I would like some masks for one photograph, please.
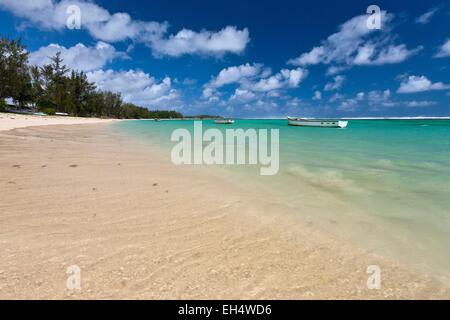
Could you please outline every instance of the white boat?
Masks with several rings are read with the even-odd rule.
[[[339,120],[323,119],[314,119],[298,118],[288,117],[288,124],[291,126],[315,127],[337,128],[346,128],[348,125],[348,121]]]
[[[234,124],[235,122],[234,120],[230,119],[219,119],[215,120],[215,123],[218,124]]]

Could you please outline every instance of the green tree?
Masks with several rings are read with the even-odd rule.
[[[12,97],[14,100],[18,101],[21,106],[23,106],[28,102],[32,102],[32,95],[31,78],[29,73],[28,60],[28,56],[29,54],[26,49],[22,44],[20,40],[10,40],[3,38],[0,41],[0,98]]]
[[[103,94],[104,93],[98,92],[94,92],[88,96],[86,103],[92,111],[92,115],[94,115],[98,117],[106,117],[106,111],[105,113],[106,107]]]
[[[98,116],[115,117],[119,117],[120,115],[120,111],[122,104],[122,102],[121,95],[119,94],[107,91],[102,93],[104,104],[104,110],[100,113],[98,113]]]
[[[39,67],[35,66],[31,66],[30,69],[31,82],[32,98],[35,103],[39,105],[39,103],[45,99],[45,91],[42,77],[41,72]]]
[[[35,103],[41,112],[52,113],[57,111],[79,116],[91,116],[117,118],[132,119],[155,118],[182,118],[181,114],[174,111],[150,111],[146,108],[140,107],[130,103],[123,103],[120,94],[109,92],[98,91],[93,83],[89,82],[86,73],[75,70],[70,70],[63,63],[60,51],[51,59],[51,63],[42,67],[28,66],[28,52],[20,40],[0,39],[0,110],[6,109],[4,98],[11,97],[23,106],[29,102]]]
[[[45,95],[47,100],[56,106],[57,111],[62,112],[73,113],[73,109],[74,107],[70,99],[68,90],[69,84],[69,78],[66,76],[69,70],[66,65],[63,64],[63,60],[61,57],[61,52],[57,52],[55,56],[50,58],[52,62],[48,65],[45,65],[41,70],[41,72],[46,90]]]
[[[94,93],[96,88],[94,84],[88,81],[86,74],[83,72],[79,72],[72,70],[70,78],[68,80],[68,86],[70,102],[66,103],[72,106],[71,110],[74,115],[81,116],[89,116],[96,115],[96,111],[94,107],[88,103],[89,97]]]

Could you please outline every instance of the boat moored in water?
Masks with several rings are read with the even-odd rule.
[[[334,128],[346,128],[348,125],[348,121],[339,120],[323,119],[314,119],[298,118],[288,117],[288,124],[291,126],[315,127]]]
[[[233,124],[236,122],[232,119],[216,119],[215,122],[217,124]]]

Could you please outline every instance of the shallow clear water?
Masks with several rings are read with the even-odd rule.
[[[230,129],[280,129],[280,170],[278,175],[271,177],[261,177],[257,166],[232,166],[220,168],[227,173],[227,178],[238,183],[244,178],[249,185],[253,185],[255,191],[270,195],[270,202],[287,205],[299,214],[312,219],[331,231],[349,238],[378,253],[385,254],[437,273],[450,277],[450,120],[366,120],[350,121],[348,129],[334,129],[289,127],[286,120],[237,120],[234,126],[219,126],[210,121],[203,121],[204,130],[209,128]],[[126,121],[114,125],[121,131],[143,139],[149,143],[161,145],[168,153],[175,144],[169,140],[174,129],[183,128],[193,131],[193,121]]]

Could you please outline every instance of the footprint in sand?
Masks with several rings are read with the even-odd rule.
[[[155,183],[151,186],[155,187],[158,186],[158,183]]]
[[[21,166],[22,165],[13,165],[13,168],[19,168],[20,170]]]
[[[47,165],[43,165],[40,167],[45,168],[47,167]]]
[[[76,168],[79,166],[75,164],[68,166],[71,168]]]

